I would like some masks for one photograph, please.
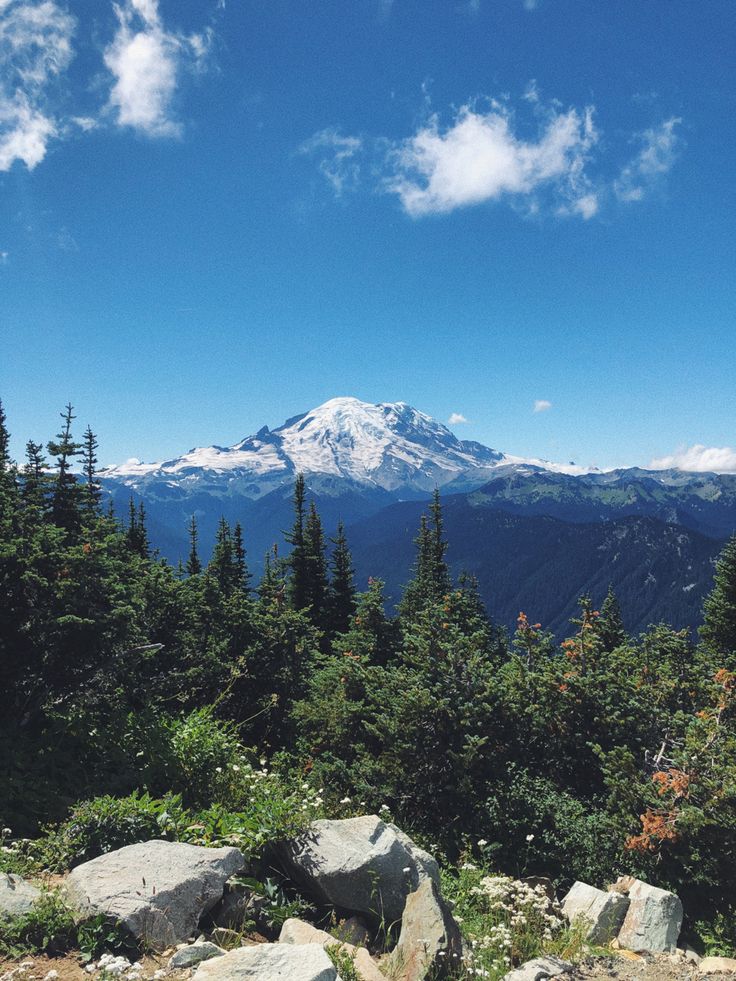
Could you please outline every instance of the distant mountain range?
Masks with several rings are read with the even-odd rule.
[[[221,515],[243,524],[252,568],[258,573],[264,554],[291,524],[291,494],[296,473],[303,473],[329,533],[341,518],[347,526],[362,586],[369,574],[385,578],[393,597],[410,575],[414,538],[423,504],[436,487],[442,488],[452,567],[476,573],[490,611],[501,622],[511,625],[522,608],[554,630],[562,630],[580,592],[604,593],[610,580],[619,593],[629,629],[637,630],[661,618],[683,627],[697,622],[701,601],[711,582],[713,557],[736,528],[736,475],[626,469],[604,472],[516,457],[455,436],[448,428],[403,402],[368,404],[353,398],[335,398],[271,431],[266,427],[230,447],[213,446],[195,449],[171,461],[147,464],[134,460],[102,472],[103,483],[122,512],[130,496],[145,501],[151,538],[162,553],[175,562],[187,552],[186,529],[192,514],[196,514],[205,553]]]

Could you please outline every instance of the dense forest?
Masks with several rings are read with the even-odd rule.
[[[300,477],[294,488],[292,526],[267,557],[261,582],[250,579],[243,529],[221,520],[213,555],[203,564],[192,518],[189,554],[176,568],[159,557],[148,539],[144,507],[135,505],[121,518],[106,505],[97,475],[97,438],[89,427],[78,441],[69,405],[57,436],[44,446],[29,440],[24,464],[10,460],[7,422],[0,408],[0,670],[4,703],[0,719],[0,820],[17,835],[38,836],[42,827],[84,812],[125,814],[128,822],[206,812],[224,828],[245,808],[235,775],[247,764],[280,774],[285,796],[297,785],[336,816],[382,809],[452,862],[464,854],[500,871],[549,875],[562,885],[578,878],[601,885],[620,872],[633,872],[681,894],[692,932],[736,943],[736,725],[736,537],[727,544],[717,565],[698,644],[687,631],[655,623],[639,636],[627,636],[613,590],[599,608],[585,595],[561,646],[529,610],[520,613],[513,637],[490,622],[471,576],[450,579],[441,502],[436,494],[417,530],[415,564],[395,616],[387,615],[381,580],[357,593],[348,542],[342,529],[329,542]]]

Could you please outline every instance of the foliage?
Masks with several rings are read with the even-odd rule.
[[[31,953],[60,953],[75,946],[77,931],[74,916],[58,890],[46,890],[29,910],[15,917],[0,919],[0,955],[11,957],[19,957]]]

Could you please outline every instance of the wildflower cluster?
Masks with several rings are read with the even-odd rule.
[[[447,883],[454,900],[455,915],[470,943],[471,950],[463,960],[467,976],[494,979],[506,973],[513,967],[550,949],[564,929],[563,915],[556,901],[551,899],[543,885],[528,883],[500,875],[486,875],[472,863],[466,862],[460,865],[458,879]]]

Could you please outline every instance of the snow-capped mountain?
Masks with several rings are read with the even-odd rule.
[[[175,488],[186,495],[205,491],[219,496],[236,495],[256,500],[285,484],[291,485],[297,472],[305,474],[314,490],[324,493],[342,493],[348,486],[413,496],[461,478],[478,486],[490,469],[519,460],[475,442],[459,440],[448,428],[403,402],[370,404],[351,397],[334,398],[270,431],[267,426],[230,447],[213,446],[194,449],[171,461],[148,464],[132,460],[103,472],[106,481],[116,481],[140,493],[155,494],[157,489],[166,497]]]

